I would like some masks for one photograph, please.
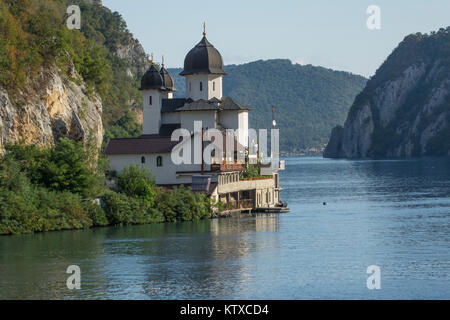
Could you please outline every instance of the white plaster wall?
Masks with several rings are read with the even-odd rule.
[[[192,75],[186,76],[186,97],[189,98],[193,99],[195,101],[201,99],[208,100],[208,91],[207,87],[208,79],[208,75],[204,74],[195,74],[197,75]],[[203,89],[204,90],[200,91],[200,82],[204,83],[203,84]]]
[[[275,205],[279,198],[275,198],[275,190],[271,188],[269,188],[267,189],[256,190],[256,202],[257,206],[262,207],[271,207]]]
[[[132,165],[140,165],[152,171],[157,184],[190,184],[192,181],[192,176],[193,172],[199,173],[201,169],[201,157],[199,163],[195,165],[194,158],[194,152],[195,152],[193,139],[188,139],[175,147],[173,152],[177,152],[178,148],[185,144],[191,149],[191,163],[176,165],[172,160],[171,153],[149,154],[123,155],[108,155],[111,169],[119,173],[121,172],[123,168]],[[163,167],[157,167],[157,156],[163,156]],[[207,172],[211,169],[210,165],[204,163],[204,171]],[[145,164],[140,163],[143,155],[145,158]]]
[[[201,133],[195,133],[194,137],[190,137],[184,140],[180,143],[175,146],[172,152],[176,155],[179,155],[181,158],[181,148],[185,147],[185,148],[189,149],[190,147],[190,152],[191,156],[189,160],[191,164],[183,164],[178,166],[178,171],[188,171],[193,172],[191,171],[200,172],[201,170]],[[211,155],[207,155],[204,159],[204,171],[210,171],[210,166],[206,163],[213,163],[211,159]],[[205,148],[211,142],[207,141],[204,141]]]
[[[219,116],[218,119],[220,124],[229,129],[237,129],[239,126],[239,115],[238,111],[226,110],[219,112]]]
[[[180,123],[180,113],[178,112],[169,112],[167,113],[162,113],[161,116],[161,123],[164,124],[173,124]]]
[[[248,111],[241,111],[238,116],[239,122],[238,128],[241,129],[240,135],[239,135],[238,139],[239,143],[245,147],[249,146],[248,145],[248,128],[249,130],[248,121]]]
[[[218,193],[221,194],[240,191],[245,190],[261,190],[274,189],[275,185],[273,179],[263,179],[261,180],[243,180],[236,182],[220,185],[218,187]]]
[[[248,111],[228,110],[219,112],[219,123],[226,128],[231,129],[237,130],[235,129],[240,129],[242,130],[238,136],[238,140],[240,144],[246,147],[248,146]]]
[[[182,171],[192,168],[189,166],[180,166],[176,165],[172,162],[170,153],[165,153],[161,154],[132,155],[107,155],[110,162],[111,171],[113,170],[120,174],[123,168],[132,165],[140,165],[150,170],[155,177],[156,184],[190,184],[192,181],[190,176],[177,176],[177,171]],[[163,158],[162,167],[157,167],[157,156],[162,156]],[[141,164],[141,158],[143,155],[146,159],[145,164]]]
[[[180,117],[181,127],[190,131],[194,131],[194,121],[202,121],[203,128],[216,128],[216,111],[210,110],[212,111],[192,111],[180,112]]]
[[[213,75],[209,75],[208,80],[208,99],[210,99],[214,97],[220,100],[223,97],[222,92],[222,81],[223,77],[221,76]]]
[[[215,75],[201,74],[195,74],[186,76],[186,97],[194,100],[195,101],[201,99],[208,100],[214,97],[221,99],[222,97],[222,76]],[[202,91],[200,91],[200,81],[203,85]],[[213,84],[214,81],[215,87]]]
[[[160,129],[161,121],[161,108],[162,98],[160,90],[144,90],[143,93],[143,134],[158,134]],[[149,97],[152,96],[152,105],[150,105]]]

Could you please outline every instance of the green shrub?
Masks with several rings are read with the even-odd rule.
[[[39,187],[32,187],[29,191],[21,193],[13,192],[4,188],[0,188],[0,234],[16,234],[37,232],[88,228],[92,226],[92,221],[82,206],[80,197],[74,194],[67,192],[58,192],[52,191]]]
[[[20,170],[23,171],[33,184],[37,184],[52,190],[61,191],[67,191],[81,195],[85,197],[96,196],[103,184],[105,165],[103,162],[103,158],[90,150],[90,143],[93,142],[89,139],[86,149],[81,143],[65,138],[61,138],[53,148],[42,148],[32,145],[26,145],[22,143],[16,144],[7,144],[6,149],[7,153],[4,160],[10,163],[17,162],[20,166]]]
[[[190,188],[182,186],[178,187],[174,187],[172,190],[160,191],[157,200],[157,209],[162,212],[167,222],[200,220],[198,219],[210,218],[212,213],[212,205],[209,197],[202,193],[193,193]]]
[[[85,201],[83,204],[83,208],[92,222],[93,226],[107,226],[109,223],[104,210],[103,209],[100,205],[96,204],[91,201]]]
[[[138,198],[130,197],[124,194],[118,193],[110,192],[105,195],[104,199],[106,216],[110,224],[115,225],[143,224],[146,223],[156,223],[163,222],[164,218],[161,212],[157,209],[149,205],[148,201],[142,198]]]
[[[245,169],[247,170],[242,171],[240,175],[241,178],[255,178],[259,176],[259,167],[256,165],[247,165],[249,166]]]
[[[83,201],[81,197],[94,193],[93,184],[102,180],[99,178],[102,167],[91,168],[89,164],[93,162],[92,155],[78,143],[63,138],[52,148],[42,148],[20,144],[6,146],[7,153],[0,161],[0,234],[16,234],[60,230],[88,228],[94,226],[142,224],[178,221],[188,221],[209,218],[212,213],[212,205],[209,197],[202,193],[193,193],[190,188],[177,187],[172,190],[166,190],[155,186],[154,180],[150,172],[138,166],[127,167],[118,178],[122,194],[106,190],[101,207],[91,201]]]
[[[156,194],[156,188],[154,179],[150,171],[138,165],[131,165],[131,166],[124,168],[120,174],[118,180],[118,184],[120,191],[131,197],[139,197],[144,199],[149,202],[150,207],[154,205]]]
[[[104,210],[109,223],[113,225],[127,224],[131,224],[132,220],[132,215],[133,215],[131,202],[129,197],[124,194],[110,192],[105,194],[104,198],[105,206]]]
[[[38,190],[37,195],[40,199],[38,210],[43,218],[47,221],[47,223],[42,230],[33,230],[36,231],[43,231],[71,229],[77,229],[88,228],[92,226],[92,222],[87,213],[83,208],[80,196],[69,192],[56,192],[42,188]]]

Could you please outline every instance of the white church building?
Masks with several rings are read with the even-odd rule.
[[[262,177],[255,179],[241,179],[240,174],[245,168],[245,161],[234,161],[237,153],[248,155],[248,136],[240,133],[229,150],[237,151],[232,154],[226,152],[227,147],[226,143],[227,129],[238,130],[242,133],[248,131],[248,115],[250,109],[231,98],[223,96],[222,82],[225,75],[223,60],[218,50],[208,41],[204,31],[202,40],[185,56],[184,69],[180,74],[186,78],[186,98],[174,98],[173,94],[176,90],[173,79],[162,63],[159,71],[152,61],[151,66],[141,79],[141,89],[143,96],[143,135],[137,138],[125,138],[111,139],[105,149],[112,170],[120,173],[123,168],[134,164],[138,164],[152,171],[157,185],[170,188],[176,185],[192,186],[193,190],[205,192],[216,200],[224,202],[235,208],[249,208],[253,209],[275,207],[280,201],[278,171],[284,169],[284,163],[281,162],[280,168],[274,169],[267,165],[260,168]],[[197,139],[201,139],[202,151],[212,142],[202,137],[204,130],[215,129],[223,134],[223,153],[213,153],[208,161],[175,164],[172,157],[172,152],[179,152],[176,148],[182,148],[185,143],[192,143],[192,160],[197,157],[192,142]],[[179,128],[186,129],[190,134],[188,139],[172,141],[172,133]],[[201,128],[195,127],[197,122],[201,120]]]

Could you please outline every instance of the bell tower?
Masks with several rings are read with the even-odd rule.
[[[223,68],[223,60],[219,52],[206,38],[206,25],[204,22],[203,29],[203,37],[199,43],[186,55],[184,63],[184,70],[179,74],[185,77],[186,81],[186,97],[195,101],[201,99],[208,100],[215,98],[221,100],[223,95],[222,86],[222,78],[226,74]]]
[[[150,67],[141,79],[141,89],[143,96],[143,135],[154,134],[158,134],[161,126],[161,114],[162,100],[165,90],[163,79],[159,71],[155,67],[152,53],[151,63]]]

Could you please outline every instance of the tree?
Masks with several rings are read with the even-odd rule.
[[[89,192],[92,180],[91,172],[87,165],[86,154],[81,143],[62,137],[51,152],[48,163],[46,163],[42,169],[42,181],[45,186],[53,190],[64,191],[69,191],[73,193],[78,193],[85,196],[89,194]]]
[[[153,205],[156,197],[156,189],[154,177],[150,171],[138,165],[131,165],[131,166],[124,168],[119,176],[118,184],[120,191],[131,197],[138,197],[143,198],[148,201],[150,205]]]

